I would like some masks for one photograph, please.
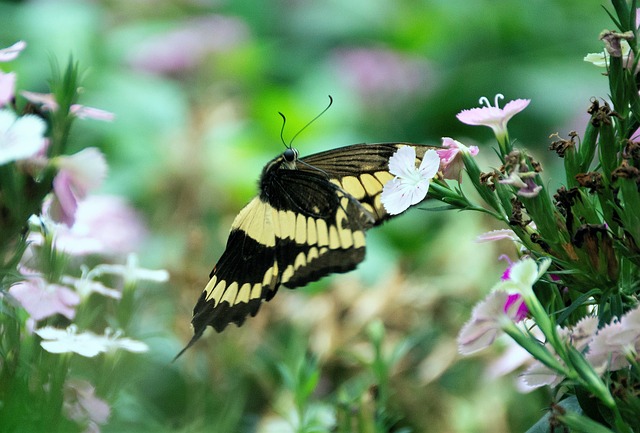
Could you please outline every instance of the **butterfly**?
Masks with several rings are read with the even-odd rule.
[[[332,273],[343,273],[354,269],[365,257],[365,231],[392,217],[381,202],[381,193],[385,184],[395,177],[389,171],[389,159],[403,146],[412,146],[416,154],[416,164],[420,163],[426,151],[435,147],[408,143],[381,143],[377,144],[355,144],[299,158],[296,148],[289,147],[264,167],[259,182],[259,194],[242,209],[233,222],[225,250],[210,274],[210,278],[194,308],[192,322],[194,336],[182,353],[200,337],[208,325],[221,333],[230,322],[241,327],[248,315],[255,316],[263,302],[273,298],[281,285],[291,289],[303,286]]]

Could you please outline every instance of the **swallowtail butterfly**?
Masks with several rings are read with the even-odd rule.
[[[300,158],[296,149],[289,148],[265,166],[259,181],[259,194],[243,208],[233,222],[225,250],[210,274],[210,278],[194,308],[192,321],[194,335],[187,348],[197,340],[209,325],[221,333],[230,322],[241,326],[248,315],[255,316],[263,302],[273,298],[281,285],[291,289],[303,286],[331,273],[341,273],[353,270],[365,257],[365,231],[392,217],[379,200],[384,184],[395,177],[389,173],[389,158],[402,146],[412,146],[416,152],[416,164],[420,163],[425,153],[431,146],[406,143],[382,143],[378,144],[356,144]]]

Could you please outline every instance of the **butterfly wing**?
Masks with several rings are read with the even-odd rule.
[[[402,146],[409,145],[416,148],[418,163],[429,146],[399,143],[370,145],[358,144],[312,155],[298,160],[295,169],[282,167],[282,156],[273,160],[263,171],[260,195],[252,200],[234,220],[225,251],[211,273],[210,278],[195,307],[192,322],[195,334],[187,348],[210,326],[220,332],[230,323],[242,325],[247,316],[256,314],[263,300],[270,301],[281,284],[291,288],[299,287],[331,273],[348,272],[365,258],[365,230],[389,218],[380,201],[380,194],[385,183],[394,177],[388,171],[389,158]]]
[[[370,213],[374,220],[374,225],[378,225],[391,217],[386,211],[380,200],[380,195],[385,183],[395,177],[389,171],[389,159],[400,148],[404,146],[412,146],[416,152],[416,164],[420,164],[426,151],[435,147],[409,143],[379,143],[377,144],[356,144],[311,155],[300,159],[298,166],[300,170],[320,170],[324,172],[329,180],[351,196],[360,202],[364,209]]]

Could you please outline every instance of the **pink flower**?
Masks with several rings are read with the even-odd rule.
[[[616,320],[600,329],[595,336],[589,346],[589,351],[587,354],[587,360],[595,367],[601,370],[614,371],[630,366],[627,356],[633,356],[637,358],[637,355],[640,351],[640,306],[622,316],[620,320]]]
[[[378,48],[348,48],[337,51],[334,57],[336,76],[341,78],[349,88],[354,89],[368,106],[373,105],[387,107],[401,103],[406,103],[408,98],[417,98],[429,91],[433,81],[429,79],[431,74],[428,63],[421,58],[411,57],[390,49]]]
[[[98,424],[105,424],[110,416],[110,407],[105,401],[95,396],[95,388],[87,381],[75,379],[71,379],[65,383],[63,409],[67,418],[76,422],[86,428],[85,432],[100,432]]]
[[[84,199],[89,191],[98,188],[106,177],[108,167],[103,154],[96,148],[86,148],[71,156],[62,156],[55,158],[54,163],[59,169],[58,173],[53,181],[53,186],[55,197],[51,205],[50,213],[53,218],[66,224],[71,227],[75,220],[75,216],[78,205],[78,201]]]
[[[410,146],[404,146],[394,153],[389,160],[389,169],[390,173],[396,176],[385,184],[381,195],[381,200],[388,213],[394,215],[402,212],[412,205],[416,204],[423,200],[426,196],[428,191],[430,182],[437,173],[440,163],[440,159],[435,150],[428,150],[424,155],[419,167],[416,167],[416,156],[415,149]]]
[[[123,198],[116,196],[109,196],[91,195],[79,203],[75,218],[75,222],[72,227],[49,221],[46,228],[54,233],[56,248],[72,255],[101,254],[120,254],[132,252],[138,248],[146,235],[146,231],[141,218],[127,203]],[[29,240],[36,245],[42,244],[42,235],[38,233],[32,233]],[[48,213],[45,207],[44,215]]]
[[[590,345],[597,330],[598,324],[598,319],[594,316],[589,316],[582,319],[572,327],[562,328],[558,327],[558,336],[566,345],[571,345],[580,352],[584,352],[586,348]],[[564,380],[564,376],[546,366],[536,359],[531,365],[521,376],[521,387],[523,391],[529,391],[544,386],[555,386]],[[547,348],[550,345],[546,344]]]
[[[248,31],[246,24],[239,19],[218,15],[211,15],[185,21],[175,29],[146,38],[134,46],[129,56],[129,61],[135,68],[157,73],[174,73],[193,68],[202,62],[210,53],[221,52],[231,49],[247,39]]]
[[[461,354],[466,355],[471,354],[484,349],[493,343],[493,342],[502,331],[503,321],[509,321],[514,322],[523,319],[523,310],[524,300],[519,294],[511,295],[504,291],[499,290],[491,293],[482,301],[475,306],[472,312],[472,317],[463,327],[458,336],[458,340],[459,350]]]
[[[61,314],[69,319],[75,318],[75,307],[80,303],[80,298],[78,294],[67,287],[55,284],[50,284],[40,277],[31,277],[10,287],[9,292],[23,307],[36,322],[56,314]]]
[[[500,230],[495,230],[484,233],[476,237],[475,241],[479,243],[486,242],[490,242],[500,240],[508,239],[515,242],[520,240],[519,239],[513,230],[507,229],[498,229]]]
[[[25,49],[27,44],[23,41],[19,41],[14,44],[6,48],[0,50],[0,62],[8,62],[13,60],[17,58],[21,51]]]
[[[4,106],[10,102],[11,102],[14,97],[15,89],[16,78],[16,74],[12,72],[10,73],[4,73],[0,70],[0,107]]]
[[[530,104],[530,99],[519,99],[508,102],[503,109],[499,108],[498,99],[504,99],[503,94],[496,94],[494,101],[495,106],[491,106],[489,100],[485,97],[480,98],[479,103],[486,106],[479,108],[466,109],[457,114],[457,118],[463,123],[470,125],[483,125],[491,128],[500,141],[506,136],[506,129],[507,123],[513,116],[526,108]]]
[[[25,159],[30,157],[37,153],[44,145],[44,135],[46,128],[45,122],[40,118],[34,115],[25,115],[18,118],[13,111],[3,108],[0,112],[0,165],[10,162]]]
[[[472,156],[476,156],[478,154],[479,150],[477,146],[472,146],[468,147],[461,143],[449,137],[443,137],[442,142],[443,148],[435,150],[440,158],[440,169],[443,173],[444,179],[456,180],[461,183],[462,169],[464,166],[464,162],[462,158],[465,153]]]
[[[78,104],[73,104],[70,108],[70,113],[80,119],[91,119],[103,121],[113,121],[116,116],[112,113],[107,111]],[[58,104],[55,100],[52,94],[46,94],[26,91],[22,91],[21,95],[26,98],[29,102],[42,105],[43,110],[47,111],[56,111],[58,108]]]

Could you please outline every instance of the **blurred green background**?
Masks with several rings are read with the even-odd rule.
[[[510,377],[494,378],[486,370],[501,355],[499,349],[468,359],[459,359],[454,338],[475,304],[497,280],[506,265],[496,259],[502,252],[516,257],[512,244],[475,244],[474,236],[499,226],[482,215],[414,210],[369,233],[367,260],[353,273],[327,278],[304,289],[282,292],[241,328],[230,327],[222,334],[209,333],[177,362],[169,363],[190,337],[191,310],[225,244],[229,227],[238,210],[256,193],[256,182],[264,164],[282,151],[279,110],[288,116],[284,136],[287,141],[334,98],[333,107],[295,139],[301,155],[360,142],[409,141],[437,144],[444,135],[482,147],[478,158],[486,169],[499,163],[491,148],[491,130],[463,125],[454,118],[461,109],[475,107],[480,97],[532,98],[532,104],[509,124],[510,136],[544,162],[546,180],[553,186],[563,182],[560,161],[547,150],[551,133],[583,132],[590,98],[607,96],[606,81],[596,67],[581,60],[587,53],[601,51],[598,33],[611,25],[600,1],[506,0],[279,0],[204,0],[0,1],[0,47],[24,39],[29,45],[16,65],[19,89],[45,92],[52,57],[64,64],[71,54],[82,66],[83,103],[116,113],[115,123],[76,122],[72,142],[78,148],[97,145],[108,157],[111,172],[103,192],[127,197],[147,219],[150,235],[140,255],[144,266],[168,268],[172,276],[165,288],[145,290],[137,317],[140,338],[153,347],[149,354],[133,358],[127,375],[136,378],[108,400],[114,403],[110,422],[102,431],[293,432],[299,424],[322,431],[344,419],[368,431],[352,417],[365,416],[380,387],[388,390],[388,431],[445,432],[523,432],[543,414],[550,397],[546,393],[518,394]],[[386,330],[381,346],[386,365],[381,371],[375,361],[376,325],[382,322]]]

